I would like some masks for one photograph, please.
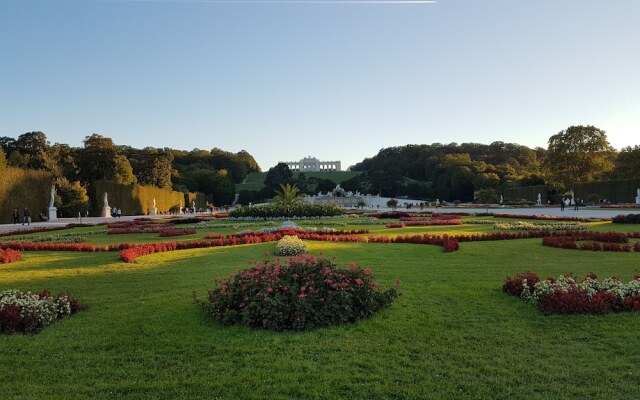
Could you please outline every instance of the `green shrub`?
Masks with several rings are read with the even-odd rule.
[[[302,331],[327,326],[351,323],[370,316],[379,310],[390,305],[399,294],[395,288],[383,289],[375,282],[369,269],[362,269],[353,263],[347,268],[341,268],[326,258],[318,258],[308,255],[301,255],[282,262],[278,259],[266,260],[252,268],[240,271],[236,274],[222,279],[213,279],[219,285],[209,293],[207,305],[211,316],[225,324],[241,324],[252,328],[279,331]]]
[[[239,207],[231,212],[229,216],[233,218],[254,218],[305,217],[337,216],[343,214],[343,209],[334,204],[317,204],[301,203],[293,205],[269,204],[259,206],[247,207]]]

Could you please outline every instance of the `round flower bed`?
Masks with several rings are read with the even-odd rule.
[[[30,333],[35,333],[56,320],[75,313],[80,310],[80,305],[77,299],[70,295],[60,293],[55,297],[46,289],[39,293],[23,292],[13,289],[0,292],[0,333],[7,334]]]
[[[218,285],[208,296],[208,310],[213,317],[225,324],[241,324],[252,328],[279,331],[302,331],[327,326],[351,323],[370,316],[379,310],[390,305],[400,293],[394,288],[384,289],[375,282],[370,269],[362,269],[352,262],[349,268],[342,268],[326,258],[318,258],[308,255],[289,258],[283,262],[278,259],[266,260],[252,268],[240,271],[236,274],[222,279],[214,279]]]
[[[303,241],[296,236],[287,235],[278,241],[276,248],[276,255],[281,256],[296,256],[301,254],[306,253],[306,246]]]

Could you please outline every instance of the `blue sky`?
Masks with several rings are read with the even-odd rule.
[[[28,131],[44,131],[49,140],[81,147],[83,138],[95,132],[112,138],[115,143],[137,147],[169,147],[186,150],[220,148],[230,151],[248,150],[265,171],[280,160],[293,161],[311,155],[324,160],[339,160],[346,167],[376,154],[383,147],[417,144],[503,141],[546,148],[548,137],[572,125],[591,124],[605,130],[614,148],[640,144],[640,1],[550,0],[440,0],[432,4],[380,4],[228,3],[201,1],[60,1],[0,0],[0,136],[16,137]]]

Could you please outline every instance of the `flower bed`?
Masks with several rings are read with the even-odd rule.
[[[572,314],[576,313],[605,314],[610,312],[633,311],[640,311],[640,275],[636,275],[630,282],[624,283],[616,278],[607,278],[600,282],[594,274],[587,275],[582,281],[578,282],[575,277],[568,274],[555,278],[551,277],[541,281],[533,272],[518,274],[515,278],[507,277],[503,285],[503,291],[509,294],[520,297],[524,300],[535,304],[542,313],[549,314]]]
[[[42,227],[17,230],[9,231],[0,233],[0,237],[13,236],[18,235],[22,235],[34,233],[46,232],[62,230],[68,229],[67,225],[58,227],[53,226],[51,227]]]
[[[55,234],[36,236],[27,235],[11,237],[10,241],[17,242],[21,241],[38,243],[41,242],[73,243],[79,243],[86,242],[86,238],[84,233],[68,233],[66,234]],[[90,232],[90,234],[99,233],[103,233],[101,232]],[[6,239],[2,241],[6,243]]]
[[[11,249],[0,249],[0,264],[6,264],[16,262],[21,260],[22,259],[22,255],[20,251],[15,250]]]
[[[625,224],[640,224],[640,214],[622,214],[616,216],[612,218],[612,222],[614,223]]]
[[[174,229],[168,228],[169,229],[164,229],[159,232],[159,236],[162,237],[171,237],[189,235],[194,234],[196,233],[196,229],[192,228]]]
[[[286,235],[281,239],[279,240],[276,246],[276,255],[281,256],[296,256],[301,254],[306,253],[306,246],[302,240],[296,236]]]
[[[609,221],[609,218],[597,218],[575,217],[566,217],[546,215],[533,215],[511,214],[503,214],[491,213],[488,215],[492,215],[496,218],[502,218],[525,219],[542,220],[549,221],[547,220],[563,221],[586,222],[590,222]]]
[[[137,224],[124,227],[120,227],[112,228],[108,229],[107,234],[122,234],[145,233],[160,233],[161,231],[171,229],[174,225],[171,223],[166,223],[162,224],[158,223],[152,224]]]
[[[494,223],[494,229],[503,230],[535,230],[558,231],[569,231],[586,230],[590,227],[585,223],[567,221],[558,223],[533,223],[525,221],[517,221],[513,223],[504,223],[502,222]]]
[[[382,219],[397,219],[411,217],[411,213],[403,212],[396,211],[394,212],[380,212],[368,214],[366,216],[373,218]]]
[[[60,293],[55,297],[46,289],[39,293],[23,292],[16,290],[7,290],[0,292],[0,333],[6,334],[35,333],[56,320],[75,313],[80,310],[80,304],[77,299],[70,295],[62,293]]]
[[[252,328],[279,331],[304,331],[321,327],[351,323],[370,316],[382,308],[388,307],[400,293],[394,288],[384,289],[374,280],[370,269],[362,269],[352,262],[349,268],[342,268],[326,258],[318,258],[307,255],[290,258],[282,263],[279,259],[266,260],[252,268],[244,270],[222,279],[214,279],[218,286],[209,293],[206,305],[210,314],[219,321],[225,324],[241,324]]]
[[[623,252],[629,252],[633,251],[640,252],[640,240],[633,243],[629,243],[629,238],[640,238],[640,232],[623,233],[611,232],[577,232],[563,236],[549,236],[543,238],[543,245],[557,248],[583,250]]]

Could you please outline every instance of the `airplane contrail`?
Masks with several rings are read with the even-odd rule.
[[[431,4],[436,3],[436,0],[69,0],[67,1],[86,2],[94,2],[98,3],[103,2],[146,2],[151,3],[155,2],[160,3],[205,3],[222,4],[227,3],[231,4],[235,3],[244,4]]]

